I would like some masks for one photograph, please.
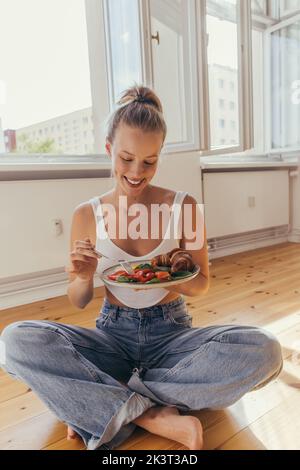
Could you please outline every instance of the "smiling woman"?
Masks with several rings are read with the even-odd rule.
[[[49,321],[29,321],[13,323],[3,330],[1,339],[5,344],[5,370],[14,377],[23,380],[69,428],[69,436],[79,434],[89,449],[114,449],[125,441],[133,432],[136,424],[153,433],[179,442],[191,450],[202,449],[202,425],[195,416],[181,416],[178,409],[185,411],[227,407],[256,387],[260,387],[278,375],[282,366],[281,350],[278,341],[268,332],[257,328],[232,325],[192,328],[192,319],[183,296],[199,296],[207,292],[209,285],[208,253],[203,217],[197,226],[197,202],[186,191],[177,191],[152,185],[151,181],[156,172],[158,159],[167,132],[160,102],[152,90],[144,87],[133,87],[125,92],[118,109],[112,114],[105,148],[111,159],[115,180],[114,188],[107,193],[95,197],[76,208],[72,221],[70,262],[72,266],[68,295],[72,304],[83,310],[93,297],[95,272],[101,275],[114,264],[116,259],[137,262],[139,280],[148,281],[148,277],[157,278],[153,288],[142,291],[110,284],[105,286],[105,294],[95,328],[91,329]],[[107,233],[101,204],[111,203],[118,215],[123,197],[128,201],[129,210],[124,213],[130,221],[130,206],[135,202],[142,203],[151,215],[151,205],[165,203],[171,208],[168,227],[173,225],[176,229],[172,236],[159,225],[160,239],[146,238],[117,237],[113,242]],[[198,246],[189,246],[185,218],[180,222],[180,211],[185,215],[190,213],[191,225],[204,234]],[[180,269],[192,269],[193,264],[199,265],[199,271],[181,279],[173,286],[171,277],[178,274]],[[151,268],[145,268],[144,259],[151,261]],[[104,255],[99,260],[95,249]],[[166,287],[158,287],[162,278]],[[177,204],[183,210],[174,211]],[[154,222],[150,216],[151,230]],[[162,267],[171,268],[169,273]]]

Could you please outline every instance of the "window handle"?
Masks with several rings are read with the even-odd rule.
[[[157,44],[159,45],[160,43],[160,39],[159,30],[158,32],[157,30],[156,35],[152,35],[152,37],[151,35],[152,39],[157,40]]]

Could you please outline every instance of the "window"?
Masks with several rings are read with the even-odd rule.
[[[0,109],[3,131],[10,128],[16,132],[17,139],[28,127],[31,136],[23,146],[22,153],[56,153],[56,148],[44,144],[56,136],[55,128],[59,129],[58,122],[62,116],[68,116],[70,121],[86,109],[92,107],[85,0],[44,0],[40,2],[36,0],[28,0],[24,2],[17,0],[0,0],[0,45],[1,67],[5,72],[4,76],[7,90],[9,90],[9,98]],[[35,130],[41,137],[39,145],[36,137],[32,137]],[[17,143],[16,154],[20,151]],[[45,131],[42,135],[41,125]]]
[[[153,84],[165,106],[165,116],[168,128],[167,144],[173,144],[174,149],[182,144],[187,150],[190,144],[195,145],[197,139],[195,134],[198,133],[197,118],[198,110],[194,107],[197,100],[196,72],[195,67],[197,58],[196,53],[196,47],[195,0],[187,0],[165,1],[157,0],[150,0],[150,5],[151,46],[153,61]],[[172,87],[167,77],[172,77]],[[159,36],[159,42],[155,37]]]
[[[270,57],[270,61],[266,81],[270,81],[268,100],[269,109],[266,110],[266,116],[270,116],[268,123],[268,143],[271,149],[277,150],[292,150],[300,148],[300,79],[300,13],[291,18],[268,29],[266,33],[267,47],[267,53]]]
[[[165,146],[169,151],[178,151],[192,149],[199,149],[199,130],[197,74],[196,0],[176,0],[172,1],[150,0],[146,2],[141,2],[137,0],[120,0],[113,2],[106,0],[106,22],[108,33],[108,38],[111,85],[111,107],[121,91],[137,82],[142,81],[155,89],[164,106],[164,114],[168,130]],[[145,47],[141,47],[140,36]]]
[[[230,98],[235,107],[234,115],[237,123],[239,120],[238,108],[239,98],[237,88],[233,92],[234,84],[238,82],[238,62],[239,58],[238,53],[238,29],[237,2],[234,0],[207,1],[207,31],[209,38],[207,55],[208,55],[210,123],[211,135],[211,149],[217,149],[220,138],[220,129],[225,129],[225,121],[219,116],[221,108],[215,105],[216,99],[222,94],[222,102],[226,98]],[[225,136],[227,146],[232,146],[230,133]],[[235,146],[239,147],[240,143],[238,132],[236,136]]]
[[[4,133],[10,126],[17,137],[27,130],[29,142],[23,142],[22,152],[30,151],[55,153],[59,147],[59,153],[76,152],[72,142],[79,137],[84,150],[83,135],[87,131],[86,145],[92,153],[104,153],[103,140],[105,120],[123,90],[135,83],[143,83],[154,88],[162,100],[168,131],[165,149],[169,152],[202,150],[204,154],[239,151],[250,148],[252,136],[252,113],[251,90],[252,83],[249,36],[251,31],[250,0],[72,0],[50,0],[38,1],[0,0],[0,51],[4,70],[11,69],[7,75],[8,87],[13,98],[0,109]],[[17,29],[24,40],[16,42],[13,32]],[[260,10],[265,8],[264,0],[258,0],[255,7]],[[24,75],[20,79],[13,62],[24,71]],[[52,148],[45,146],[45,140],[55,140]],[[64,138],[69,134],[72,141],[68,147]],[[41,128],[48,129],[47,135],[41,133]],[[9,55],[4,44],[10,44]],[[237,123],[233,130],[230,121]],[[35,57],[41,57],[40,63],[36,62]],[[16,91],[10,86],[16,82]],[[16,113],[17,103],[21,111]],[[53,37],[53,23],[56,33]]]
[[[142,82],[141,64],[141,60],[139,20],[138,0],[120,0],[111,2],[110,0],[104,2],[105,8],[109,65],[110,99],[112,109],[120,96],[121,92],[130,86],[136,81],[138,83]]]

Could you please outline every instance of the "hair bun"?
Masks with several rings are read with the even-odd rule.
[[[124,91],[120,99],[117,103],[119,105],[128,105],[134,103],[138,103],[147,104],[154,107],[158,112],[163,112],[162,106],[161,102],[155,93],[149,88],[141,85],[137,85]]]
[[[162,134],[162,144],[164,143],[167,132],[167,126],[163,116],[163,108],[160,100],[154,91],[147,87],[135,83],[135,85],[122,92],[121,96],[117,102],[118,107],[109,117],[107,123],[107,138],[110,143],[114,142],[115,136],[117,129],[121,123],[133,128],[138,128],[147,133],[151,132],[160,133]]]
[[[140,94],[137,94],[136,98],[133,101],[133,102],[144,103],[154,106],[155,106],[155,103],[151,100]]]

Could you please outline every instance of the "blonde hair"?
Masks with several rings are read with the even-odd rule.
[[[119,106],[109,117],[107,125],[107,137],[110,142],[113,143],[118,126],[123,123],[133,128],[138,128],[146,132],[153,132],[162,133],[164,142],[167,132],[167,127],[163,115],[163,110],[161,102],[153,90],[138,84],[129,88],[122,93],[121,98],[117,103]]]

